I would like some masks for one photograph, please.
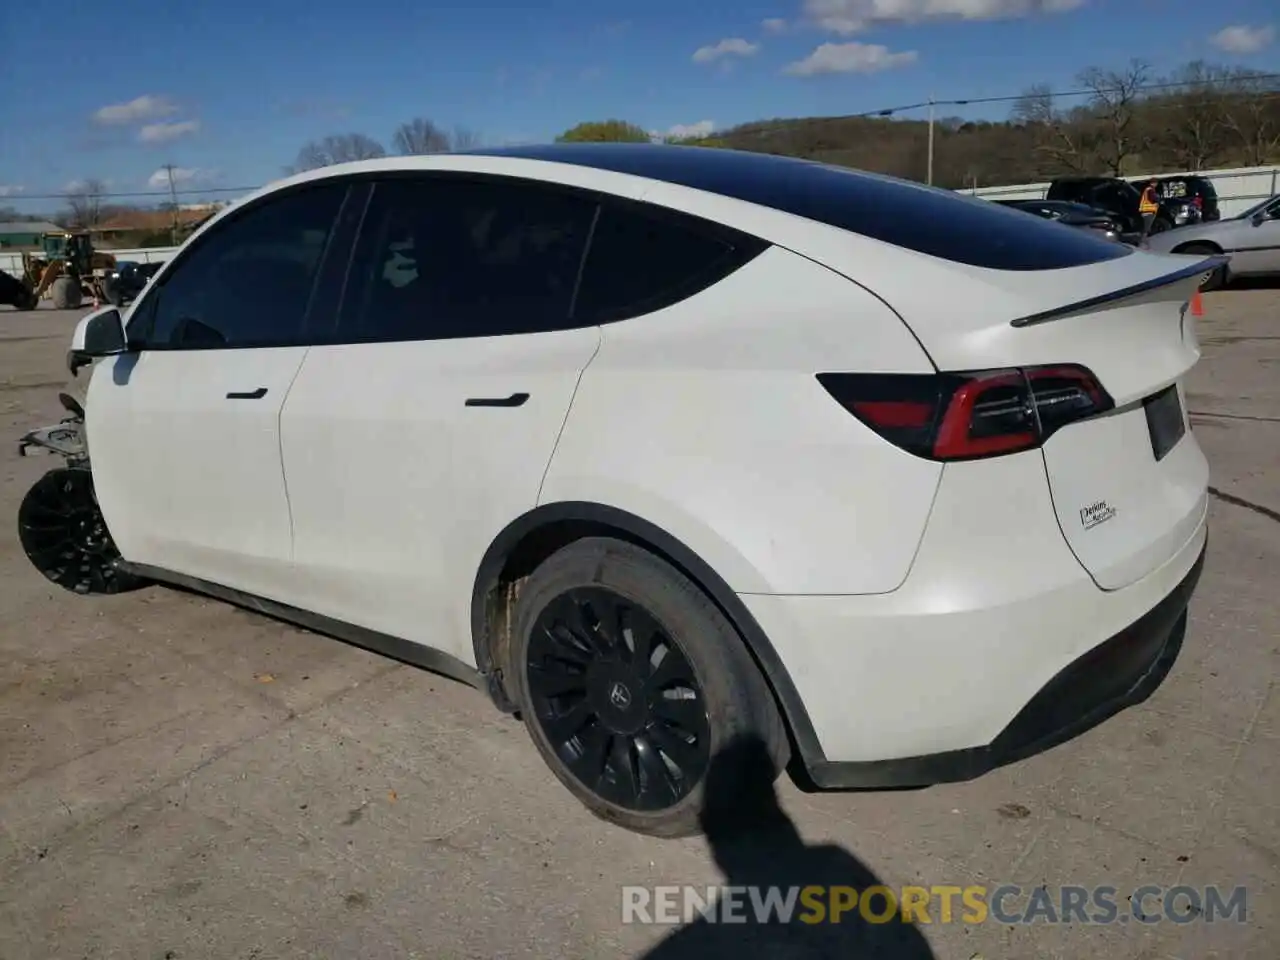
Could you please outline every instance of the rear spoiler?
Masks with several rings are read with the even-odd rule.
[[[1052,321],[1079,312],[1083,312],[1181,282],[1195,276],[1207,273],[1229,262],[1229,256],[1213,256],[1171,273],[1079,301],[1074,302],[1042,312],[1011,320],[1011,326],[1019,328]]]

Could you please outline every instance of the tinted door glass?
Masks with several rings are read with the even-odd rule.
[[[727,275],[767,245],[753,238],[728,234],[692,218],[630,204],[605,201],[594,231],[575,308],[575,319],[585,323],[603,323],[653,311],[687,298]]]
[[[597,204],[594,198],[517,180],[429,177],[386,180],[376,186],[357,245],[339,324],[340,340],[406,340],[489,336],[568,328],[572,302]]]
[[[305,342],[304,325],[310,296],[331,229],[347,189],[344,184],[328,184],[271,198],[216,227],[174,265],[155,294],[148,298],[146,345],[151,348],[182,349],[287,345]]]

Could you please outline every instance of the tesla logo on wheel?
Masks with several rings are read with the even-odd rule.
[[[611,687],[609,696],[611,704],[620,709],[625,709],[630,706],[632,698],[631,693],[625,685],[619,682],[615,682]]]

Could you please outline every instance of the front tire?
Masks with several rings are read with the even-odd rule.
[[[82,292],[79,282],[71,277],[63,276],[54,280],[50,288],[50,298],[54,309],[78,309],[82,302]]]
[[[80,468],[57,468],[49,471],[34,484],[23,499],[18,512],[19,539],[28,559],[47,579],[70,591],[80,594],[115,594],[141,586],[140,579],[117,569],[120,554],[111,537],[97,503],[89,470]]]
[[[757,769],[727,772],[731,784],[736,775],[773,782],[788,760],[788,739],[772,694],[738,634],[717,606],[684,575],[654,555],[634,545],[607,538],[586,538],[561,549],[538,567],[522,588],[515,611],[511,677],[516,702],[535,745],[556,776],[596,816],[639,833],[665,838],[700,833],[706,775],[714,757],[719,768],[731,754],[722,750],[742,737],[761,741],[769,762]]]

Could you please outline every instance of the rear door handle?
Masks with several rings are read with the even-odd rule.
[[[516,392],[505,398],[483,397],[466,398],[464,406],[473,407],[520,407],[528,400],[530,395],[524,392]]]
[[[227,399],[239,399],[254,400],[264,398],[268,391],[267,387],[260,387],[255,390],[244,392],[229,392],[225,395]]]

